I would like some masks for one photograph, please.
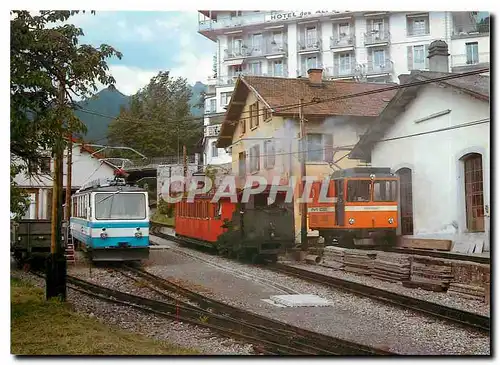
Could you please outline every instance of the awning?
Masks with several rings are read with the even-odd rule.
[[[240,65],[244,62],[244,58],[239,59],[226,61],[224,61],[225,65],[230,66],[235,66]]]

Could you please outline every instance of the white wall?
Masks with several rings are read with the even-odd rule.
[[[114,171],[112,167],[104,163],[101,163],[97,158],[91,157],[89,153],[84,151],[80,152],[80,145],[74,145],[72,152],[72,188],[78,188],[88,181],[100,178],[114,178]],[[52,187],[52,175],[41,175],[36,178],[27,178],[24,174],[20,174],[15,177],[15,182],[21,187]],[[63,186],[66,187],[67,166],[66,151],[64,152],[63,171],[64,175],[63,182]],[[54,164],[52,160],[51,165],[51,172],[54,168]]]
[[[463,166],[459,160],[466,153],[474,152],[483,153],[483,179],[484,205],[490,205],[489,169],[490,157],[489,149],[490,123],[473,126],[397,140],[377,143],[372,152],[372,165],[389,167],[395,170],[404,167],[412,168],[414,229],[414,235],[450,239],[457,243],[468,242],[472,243],[484,240],[484,233],[466,234]],[[383,138],[396,137],[444,128],[489,117],[489,104],[466,95],[452,89],[429,85],[422,90],[413,102],[408,105],[406,111],[399,115],[392,127]],[[451,113],[419,123],[413,121],[447,109],[451,109]],[[454,224],[458,225],[458,229],[453,228]]]
[[[211,137],[209,138],[205,138],[204,151],[204,165],[216,165],[223,164],[231,162],[231,155],[227,153],[224,148],[218,148],[218,156],[213,158],[212,151],[212,145],[217,139],[217,137]]]

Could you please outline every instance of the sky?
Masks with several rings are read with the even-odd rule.
[[[84,35],[79,43],[97,46],[104,43],[112,46],[123,54],[122,60],[115,58],[108,60],[110,71],[116,81],[116,86],[118,90],[127,95],[133,94],[148,83],[150,79],[160,71],[169,70],[174,77],[185,77],[191,85],[200,80],[203,84],[211,73],[216,44],[198,33],[198,16],[195,10],[189,11],[98,11],[93,15],[88,12],[78,14],[69,18],[68,22],[83,29]]]

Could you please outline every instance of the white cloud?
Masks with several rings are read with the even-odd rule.
[[[154,70],[145,70],[140,68],[121,65],[110,65],[109,70],[111,74],[115,79],[116,81],[115,85],[118,90],[124,94],[129,95],[135,94],[139,89],[147,85],[152,77],[156,76],[158,72]],[[103,89],[102,85],[99,89]]]
[[[134,32],[135,33],[139,35],[142,41],[150,41],[154,39],[155,37],[155,32],[149,27],[145,25],[138,25],[140,26],[135,26],[133,30]]]
[[[213,54],[199,54],[192,50],[184,50],[179,55],[177,65],[179,66],[170,67],[171,75],[175,77],[183,77],[187,79],[190,84],[194,84],[197,81],[205,82],[212,72]]]

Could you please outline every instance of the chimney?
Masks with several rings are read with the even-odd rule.
[[[312,68],[307,71],[309,79],[309,82],[311,86],[321,86],[322,84],[322,77],[323,69],[316,68]]]
[[[447,43],[441,40],[437,40],[432,42],[429,46],[428,51],[429,67],[430,71],[439,72],[449,72],[449,62],[448,58],[449,56]]]

